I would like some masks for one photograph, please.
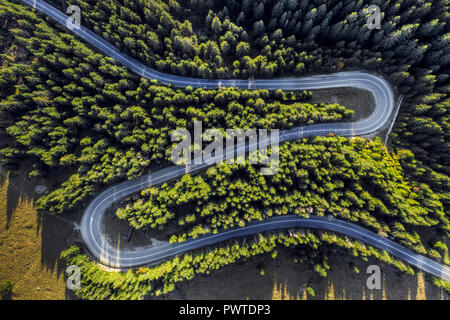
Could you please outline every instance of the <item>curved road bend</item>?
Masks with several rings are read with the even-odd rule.
[[[250,223],[245,227],[232,229],[174,244],[168,244],[151,248],[137,248],[133,250],[119,250],[111,246],[102,236],[103,217],[108,207],[117,200],[149,186],[154,186],[179,177],[189,172],[193,172],[211,166],[207,163],[194,164],[194,160],[187,168],[177,166],[169,167],[131,181],[126,181],[105,190],[92,201],[85,211],[80,228],[82,237],[89,250],[101,263],[113,267],[132,267],[151,263],[195,249],[214,244],[230,239],[272,230],[295,227],[309,228],[332,231],[357,239],[383,250],[415,266],[420,269],[444,280],[450,281],[450,268],[418,254],[388,239],[382,237],[368,230],[344,221],[319,217],[302,218],[295,216],[281,216]],[[140,63],[122,52],[86,28],[82,27],[71,31],[107,55],[115,59],[141,76],[159,81],[164,84],[169,84],[182,87],[191,86],[197,88],[235,87],[242,89],[264,89],[307,90],[346,87],[353,87],[369,91],[375,99],[376,110],[368,117],[357,122],[316,124],[280,131],[280,141],[294,140],[298,138],[325,135],[332,133],[345,137],[374,135],[385,127],[394,109],[394,96],[391,86],[383,78],[360,72],[348,72],[329,75],[298,78],[284,78],[269,80],[215,80],[188,78],[158,72]],[[54,19],[65,27],[70,18],[42,0],[21,0]],[[238,145],[237,149],[249,149],[249,143]],[[225,154],[225,159],[235,154]]]

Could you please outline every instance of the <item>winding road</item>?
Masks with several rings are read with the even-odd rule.
[[[278,229],[298,227],[325,230],[342,234],[362,241],[367,244],[383,250],[422,270],[446,281],[450,281],[450,268],[418,254],[390,240],[354,224],[333,218],[317,217],[303,218],[291,215],[274,217],[261,221],[253,222],[244,227],[227,230],[174,244],[166,244],[154,247],[135,248],[134,250],[120,250],[112,246],[105,238],[103,232],[105,211],[116,201],[147,187],[154,186],[210,166],[210,164],[203,162],[197,164],[195,159],[186,167],[174,166],[110,187],[98,195],[85,210],[80,227],[81,236],[90,253],[105,265],[118,268],[133,267],[153,263],[178,254],[235,238]],[[122,52],[86,28],[82,27],[71,31],[104,53],[143,77],[157,80],[164,84],[182,87],[191,86],[195,88],[204,88],[233,87],[243,89],[261,89],[306,90],[348,87],[358,88],[369,91],[373,95],[375,102],[375,110],[370,116],[357,122],[316,124],[280,131],[280,142],[307,137],[333,134],[346,137],[361,136],[373,136],[386,128],[393,114],[395,103],[394,94],[390,85],[382,78],[374,75],[358,72],[348,72],[329,75],[298,78],[284,78],[269,80],[214,80],[187,78],[158,72],[140,63]],[[65,27],[70,18],[42,0],[21,0],[25,3],[54,19]],[[237,149],[249,149],[249,143],[237,145]],[[234,152],[223,156],[225,158],[234,156]]]

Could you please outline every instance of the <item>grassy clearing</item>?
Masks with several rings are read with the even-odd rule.
[[[5,177],[0,177],[0,281],[10,280],[13,284],[13,291],[12,298],[21,300],[58,299],[65,299],[65,284],[63,274],[59,273],[57,267],[42,263],[42,230],[41,219],[34,208],[33,201],[21,195],[14,209],[8,208],[8,193],[14,192],[13,188],[9,188],[9,174]]]

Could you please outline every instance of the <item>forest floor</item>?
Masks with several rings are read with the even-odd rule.
[[[320,300],[379,300],[383,299],[392,300],[450,300],[449,295],[439,288],[427,281],[423,273],[418,273],[414,276],[405,274],[390,266],[373,259],[366,262],[345,252],[327,253],[330,268],[326,277],[322,277],[307,263],[295,263],[295,249],[282,248],[278,250],[277,258],[272,258],[270,254],[252,257],[245,262],[228,266],[207,276],[199,276],[194,279],[178,284],[175,291],[161,298],[164,299],[233,299],[292,300],[296,299],[305,300],[315,299]],[[378,265],[382,273],[382,285],[381,290],[369,290],[365,284],[369,276],[366,272],[368,265]],[[309,286],[315,290],[315,297],[307,295],[305,289]],[[360,270],[358,274],[353,269],[354,265]],[[264,269],[264,276],[260,271]]]

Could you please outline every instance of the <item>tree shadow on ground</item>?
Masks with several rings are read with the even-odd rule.
[[[7,198],[6,221],[6,229],[9,229],[10,223],[12,216],[18,205],[21,197],[24,198],[30,198],[32,193],[27,190],[28,185],[26,179],[16,171],[7,171],[3,168],[0,168],[0,185],[3,185],[8,178],[9,181],[7,191]]]
[[[74,244],[77,237],[73,224],[68,220],[63,220],[56,216],[40,212],[42,213],[38,213],[42,235],[41,246],[41,264],[46,267],[48,271],[53,271],[56,269],[58,276],[64,273],[65,263],[60,258],[60,253]]]

